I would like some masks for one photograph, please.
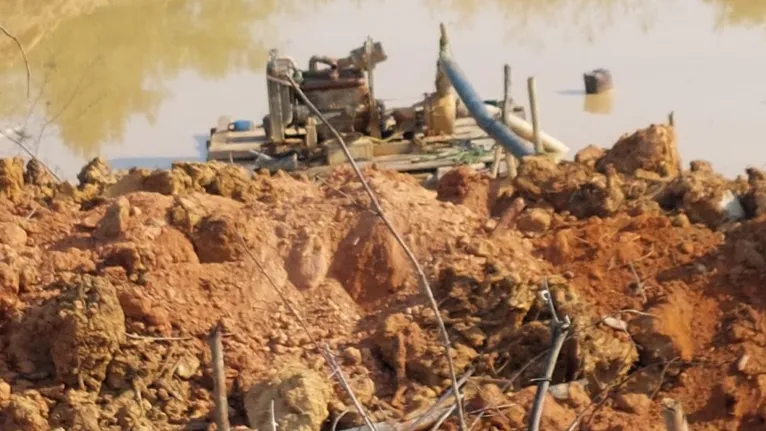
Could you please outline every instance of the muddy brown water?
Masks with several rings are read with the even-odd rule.
[[[748,165],[761,166],[766,162],[761,140],[766,106],[766,1],[755,0],[367,0],[4,0],[0,6],[0,24],[15,34],[27,49],[32,73],[31,95],[27,99],[25,70],[15,45],[0,34],[0,130],[23,126],[27,145],[63,175],[72,179],[85,160],[100,154],[118,166],[167,167],[173,159],[204,160],[205,135],[220,115],[259,121],[266,113],[264,67],[269,48],[276,48],[305,65],[312,54],[344,55],[369,36],[381,41],[390,58],[376,70],[376,94],[390,106],[409,104],[433,88],[439,22],[447,23],[454,55],[483,98],[501,98],[502,64],[512,65],[514,98],[526,104],[526,77],[536,76],[543,129],[565,142],[574,151],[588,144],[611,145],[621,134],[665,119],[674,110],[683,160],[710,159],[718,170],[732,177]],[[611,69],[617,87],[612,95],[596,99],[583,96],[582,72],[601,67]],[[0,156],[20,154],[16,145],[0,137]]]

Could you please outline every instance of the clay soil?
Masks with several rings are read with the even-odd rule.
[[[220,163],[179,163],[169,170],[114,172],[98,158],[83,168],[77,185],[53,182],[42,165],[17,159],[0,160],[0,430],[213,430],[213,380],[208,335],[219,321],[222,325],[230,419],[235,426],[269,431],[271,405],[280,430],[350,429],[362,423],[317,346],[328,348],[373,421],[394,425],[418,418],[449,388],[450,381],[433,311],[428,307],[408,259],[376,214],[354,173],[342,167],[323,180],[259,173]],[[592,147],[557,165],[540,155],[524,160],[516,180],[494,180],[463,167],[449,172],[433,192],[404,174],[368,169],[364,172],[385,210],[424,267],[450,334],[458,377],[471,373],[465,385],[467,420],[475,429],[524,430],[551,336],[552,315],[539,294],[545,281],[560,315],[571,318],[570,332],[557,362],[542,421],[542,430],[664,430],[663,405],[670,399],[681,402],[691,430],[766,430],[766,293],[766,218],[763,214],[766,177],[756,169],[733,181],[720,177],[705,162],[692,162],[687,170],[679,163],[672,127],[653,126],[624,137],[609,150]],[[742,208],[723,208],[726,198],[737,197]],[[450,417],[439,429],[457,429],[456,417]]]

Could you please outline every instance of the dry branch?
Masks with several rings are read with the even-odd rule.
[[[22,55],[25,64],[27,81],[27,89],[26,93],[28,98],[30,97],[31,87],[31,72],[29,63],[26,52],[20,42],[11,32],[7,30],[4,26],[0,25],[0,31],[1,31],[16,44],[18,48]]]
[[[226,380],[224,364],[222,340],[221,334],[222,332],[222,323],[218,322],[207,338],[210,345],[212,353],[212,360],[214,384],[215,417],[217,429],[221,431],[230,431],[230,426],[228,412],[228,403],[226,391]]]
[[[460,421],[460,430],[466,430],[464,409],[457,378],[455,367],[450,350],[450,339],[445,325],[426,275],[416,257],[384,212],[380,203],[354,159],[342,136],[307,97],[300,87],[291,77],[287,75],[287,80],[312,113],[320,119],[330,130],[342,149],[357,177],[371,200],[373,207],[377,212],[379,217],[390,231],[409,259],[418,277],[421,289],[428,299],[431,307],[435,314],[442,339],[442,345],[448,365]]]

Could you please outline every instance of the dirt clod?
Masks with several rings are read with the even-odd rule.
[[[316,431],[320,429],[322,424],[329,415],[328,406],[332,391],[324,376],[312,370],[299,367],[288,367],[271,380],[257,384],[250,389],[245,396],[244,403],[249,425],[255,429],[271,429],[271,403],[274,402],[274,415],[279,428],[300,431]]]

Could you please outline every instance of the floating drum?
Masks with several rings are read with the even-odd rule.
[[[597,69],[582,75],[584,76],[585,90],[587,94],[598,94],[604,92],[613,88],[613,83],[611,73],[605,69]]]
[[[254,122],[247,120],[237,120],[228,124],[228,131],[238,132],[247,131],[253,130],[254,126]]]

